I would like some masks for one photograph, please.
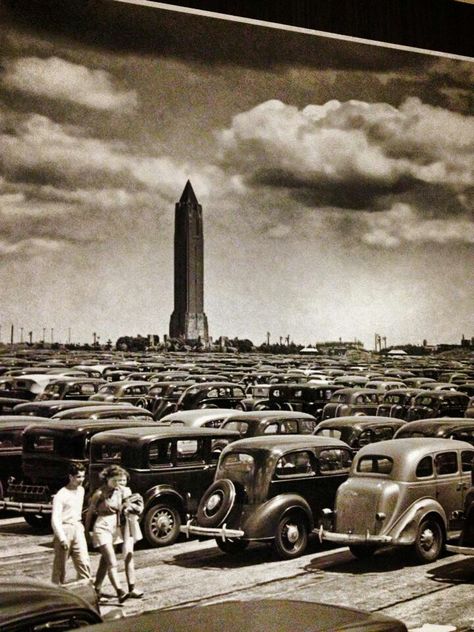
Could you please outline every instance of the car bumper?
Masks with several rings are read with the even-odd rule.
[[[314,530],[314,531],[318,536],[321,542],[324,540],[340,543],[347,545],[356,544],[364,545],[368,544],[383,545],[387,545],[393,543],[393,537],[385,535],[373,535],[367,532],[366,534],[361,534],[343,533],[327,531],[322,528]]]
[[[453,553],[465,555],[470,556],[474,556],[474,547],[468,547],[464,546],[452,545],[447,544],[445,547],[446,551]]]
[[[4,510],[21,513],[29,513],[50,515],[52,512],[52,503],[45,503],[23,502],[11,501],[6,499],[4,500],[0,500],[0,510]]]
[[[221,527],[216,528],[206,527],[201,527],[191,523],[193,521],[189,521],[180,527],[180,531],[188,536],[195,535],[199,537],[219,538],[225,541],[227,538],[234,539],[242,538],[244,535],[244,531],[236,529],[228,529],[225,524]]]

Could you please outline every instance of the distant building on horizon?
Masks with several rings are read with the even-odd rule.
[[[203,254],[204,246],[202,216],[202,207],[198,202],[190,181],[188,180],[179,201],[175,207],[174,262],[174,310],[171,316],[169,332],[171,338],[180,338],[190,342],[200,341],[207,346],[209,340],[207,316],[204,312],[204,267]]]

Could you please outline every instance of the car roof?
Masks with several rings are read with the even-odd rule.
[[[308,632],[333,632],[347,630],[358,632],[367,629],[382,632],[406,632],[405,624],[395,619],[378,613],[368,613],[353,609],[329,604],[323,604],[306,601],[262,599],[245,601],[225,601],[202,606],[184,607],[160,610],[121,619],[119,623],[113,621],[93,626],[97,632],[114,632],[119,627],[122,632],[131,632],[137,630],[141,632],[155,632],[159,630],[172,630],[176,632],[219,632],[223,630],[237,629],[241,632],[267,632],[270,628],[279,632],[293,632],[298,629]]]
[[[222,408],[213,408],[211,409],[194,409],[170,413],[162,417],[159,421],[161,423],[165,423],[169,421],[178,421],[176,420],[190,421],[198,419],[212,419],[215,417],[220,417],[227,414],[233,414],[236,409]]]
[[[123,441],[130,441],[141,440],[145,442],[161,438],[172,437],[183,438],[206,437],[206,436],[219,437],[238,437],[239,433],[235,431],[229,431],[217,429],[196,427],[189,427],[162,425],[155,422],[153,426],[139,427],[139,424],[133,427],[126,427],[115,430],[106,431],[102,432],[100,437],[96,436],[94,442],[103,441],[108,441],[116,439]]]
[[[130,409],[135,412],[139,412],[140,410],[146,414],[150,412],[145,409],[138,407],[132,405],[128,403],[118,404],[97,404],[97,402],[95,406],[88,406],[87,414],[89,415],[95,412],[108,411],[130,411]],[[67,418],[67,414],[74,414],[84,412],[81,405],[77,407],[72,408],[56,413],[52,418],[58,419]]]
[[[40,423],[44,423],[46,418],[38,416],[18,415],[2,415],[0,418],[0,431],[7,428],[11,429],[24,427],[31,424],[39,422]]]
[[[224,449],[227,451],[263,451],[279,453],[298,447],[305,448],[320,447],[349,448],[346,443],[338,439],[327,437],[316,436],[311,434],[281,434],[279,435],[266,435],[241,439],[230,444]]]
[[[451,430],[456,428],[463,429],[474,428],[474,419],[464,418],[438,418],[432,419],[426,419],[407,422],[404,426],[403,432],[416,431],[425,433],[428,435],[437,431],[449,429]]]
[[[41,616],[56,612],[73,612],[79,609],[95,612],[99,621],[98,613],[81,597],[73,592],[59,586],[30,578],[20,578],[10,577],[9,579],[0,581],[0,629],[19,623],[26,618],[34,617],[36,615]]]
[[[413,458],[420,458],[424,455],[445,450],[464,449],[473,449],[473,446],[466,442],[462,441],[447,439],[423,437],[424,438],[407,438],[393,439],[369,444],[360,449],[356,458],[360,459],[362,456],[373,455],[385,455],[393,458],[395,461],[404,458],[409,453],[413,454]]]
[[[349,426],[354,426],[356,425],[361,426],[378,424],[383,425],[388,423],[392,423],[396,425],[402,425],[406,424],[406,421],[393,417],[375,416],[342,416],[340,417],[333,418],[322,421],[318,424],[318,428]]]
[[[83,376],[77,376],[79,377],[71,376],[60,376],[56,378],[51,382],[55,384],[60,383],[93,383],[103,384],[108,383],[102,378],[89,377],[85,375]],[[54,375],[52,374],[46,374],[49,375]]]
[[[262,410],[260,411],[236,411],[229,416],[225,421],[245,421],[258,420],[258,421],[282,418],[289,419],[300,419],[315,420],[314,416],[308,413],[293,411],[284,411]]]
[[[89,400],[49,399],[51,400],[35,400],[22,403],[15,406],[15,411],[20,411],[38,408],[44,409],[58,406],[65,408],[78,408],[84,406],[97,406],[97,403]]]
[[[158,425],[154,420],[150,420],[113,419],[109,418],[105,419],[75,419],[53,420],[53,421],[42,418],[41,423],[32,424],[27,430],[27,432],[33,431],[34,432],[39,430],[53,433],[57,431],[65,433],[78,434],[92,430],[104,431],[109,429],[141,427],[154,428]]]

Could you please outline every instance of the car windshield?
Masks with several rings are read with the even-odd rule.
[[[224,424],[223,424],[222,428],[225,428],[225,430],[229,430],[238,431],[242,436],[246,434],[247,432],[248,427],[248,423],[244,421],[229,421]]]
[[[99,389],[99,392],[105,394],[115,394],[115,392],[120,388],[113,384],[106,384]]]

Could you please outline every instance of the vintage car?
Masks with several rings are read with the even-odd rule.
[[[235,408],[238,403],[245,398],[245,392],[242,385],[230,382],[209,382],[191,385],[183,392],[178,401],[176,406],[176,410],[186,410],[200,408]]]
[[[86,377],[82,378],[61,377],[47,384],[42,393],[37,396],[36,401],[43,400],[88,400],[91,395],[95,394],[98,390],[105,382],[103,379]]]
[[[463,417],[469,402],[469,398],[466,394],[453,391],[442,391],[437,391],[421,393],[414,398],[412,405],[408,408],[407,420],[411,421],[419,419],[424,419],[440,417]]]
[[[36,416],[48,418],[61,411],[75,408],[84,407],[96,406],[96,403],[88,400],[71,400],[63,399],[55,400],[35,400],[31,402],[24,402],[17,405],[13,408],[12,414]]]
[[[408,439],[394,439],[365,446],[355,455],[349,479],[338,489],[334,511],[329,507],[325,512],[326,519],[333,521],[329,529],[320,528],[320,538],[348,546],[353,554],[359,558],[369,557],[378,548],[389,545],[409,547],[417,561],[424,563],[436,560],[442,551],[447,538],[460,527],[459,512],[463,507],[467,490],[471,484],[471,467],[474,456],[474,447],[465,442],[445,439],[412,438]]]
[[[369,379],[367,375],[349,374],[345,374],[343,375],[334,377],[332,381],[339,389],[354,388],[364,388],[366,383]]]
[[[246,387],[245,391],[246,397],[237,403],[235,408],[239,410],[248,411],[256,410],[260,409],[263,405],[268,407],[268,394],[272,384],[254,384]]]
[[[474,418],[474,397],[471,397],[468,403],[468,405],[466,409],[464,414],[465,418]]]
[[[340,439],[349,445],[354,453],[367,444],[392,439],[395,432],[407,423],[403,420],[392,417],[368,416],[349,416],[345,417],[338,417],[320,422],[313,433],[317,436],[322,436]]]
[[[231,441],[238,438],[238,433],[207,428],[184,428],[155,424],[153,428],[123,428],[95,434],[91,441],[89,476],[91,491],[100,485],[99,472],[108,465],[117,464],[125,468],[130,476],[129,486],[144,497],[145,506],[142,521],[144,536],[151,546],[166,546],[174,543],[179,535],[180,525],[196,512],[200,498],[213,480],[220,452],[214,451],[214,441],[219,440]]]
[[[21,398],[5,397],[1,396],[0,399],[0,415],[10,414],[14,412],[15,407],[20,404],[26,403],[30,400],[28,400]]]
[[[299,411],[313,415],[317,419],[321,419],[322,411],[335,392],[341,389],[341,387],[327,383],[307,384],[278,384],[271,387],[268,396],[268,404],[257,405],[255,409],[286,410],[290,410]]]
[[[42,374],[28,374],[28,375],[13,377],[10,381],[9,379],[8,389],[0,391],[0,396],[12,397],[31,401],[32,400],[36,399],[39,394],[42,393],[47,384],[58,378],[56,377],[58,376]]]
[[[364,388],[368,388],[380,390],[385,391],[391,391],[396,389],[400,389],[407,388],[403,382],[399,381],[383,379],[373,379],[366,382]]]
[[[177,403],[180,397],[189,386],[189,383],[182,380],[174,381],[150,382],[147,393],[139,400],[140,406],[150,411],[155,419],[159,420],[166,415],[176,411]]]
[[[469,382],[464,384],[458,385],[456,385],[456,390],[463,393],[467,394],[470,398],[474,398],[474,382]],[[472,406],[471,402],[469,405]]]
[[[337,390],[333,393],[328,403],[324,405],[321,416],[322,420],[340,416],[363,415],[375,415],[378,407],[385,393],[376,389],[351,388]]]
[[[474,445],[474,421],[464,418],[444,418],[432,418],[407,422],[405,425],[398,429],[394,436],[394,439],[416,437],[427,437],[451,439],[461,440]]]
[[[104,430],[134,426],[142,427],[146,424],[156,427],[155,421],[109,420],[72,420],[56,421],[41,419],[40,423],[29,425],[22,434],[22,478],[8,480],[5,499],[0,500],[0,508],[19,513],[32,528],[39,530],[49,529],[52,505],[52,495],[67,482],[67,473],[69,465],[73,462],[88,466],[90,440],[93,435]],[[31,424],[30,417],[27,424]],[[88,486],[86,481],[86,491]]]
[[[10,477],[20,477],[22,473],[22,435],[23,431],[27,426],[36,421],[40,422],[44,420],[39,417],[22,417],[15,414],[10,416],[0,416],[0,499],[3,499]]]
[[[309,435],[279,435],[247,438],[229,444],[222,452],[214,482],[204,494],[199,505],[195,519],[189,520],[180,530],[187,535],[215,538],[218,546],[225,552],[234,553],[244,550],[251,541],[262,541],[271,543],[277,556],[282,559],[291,559],[303,554],[307,546],[309,534],[319,522],[326,503],[332,506],[337,488],[347,478],[352,457],[349,447],[340,440]]]
[[[235,409],[226,408],[218,409],[195,409],[177,412],[166,415],[160,419],[160,423],[165,423],[175,426],[179,425],[189,427],[198,427],[219,428],[226,419],[231,415],[235,414]]]
[[[129,403],[134,405],[143,406],[143,399],[147,394],[150,387],[150,382],[146,381],[123,381],[109,382],[101,386],[96,393],[90,396],[89,400],[98,403],[102,402],[107,404],[114,403]]]
[[[460,514],[462,521],[462,528],[458,537],[454,537],[449,540],[446,546],[448,552],[470,556],[474,556],[474,468],[472,474],[471,486],[466,495],[463,510]]]
[[[371,613],[336,605],[304,601],[271,599],[262,600],[228,601],[190,607],[188,606],[159,610],[121,619],[119,625],[121,632],[156,632],[160,631],[187,632],[195,630],[210,632],[218,632],[237,629],[241,632],[268,632],[273,629],[282,632],[294,632],[300,630],[307,632],[407,632],[406,626],[400,621],[377,612]],[[94,630],[98,632],[116,632],[118,626],[116,621],[98,625]]]
[[[118,404],[105,404],[93,406],[83,406],[62,410],[54,414],[52,419],[59,419],[63,420],[72,419],[120,419],[143,420],[153,420],[153,415],[148,411],[140,407],[137,407],[130,404]]]
[[[426,393],[426,391],[418,388],[407,388],[396,389],[386,392],[383,396],[381,402],[378,406],[376,412],[377,416],[394,417],[407,420],[408,410],[412,404],[415,397],[420,394]]]
[[[60,632],[97,624],[103,621],[100,615],[95,592],[89,582],[74,582],[60,586],[26,577],[11,577],[0,582],[0,629],[4,632],[45,632],[50,629]]]
[[[263,410],[261,411],[237,412],[228,415],[220,428],[238,431],[241,438],[265,435],[278,434],[312,434],[317,424],[317,420],[310,414],[292,411]]]

